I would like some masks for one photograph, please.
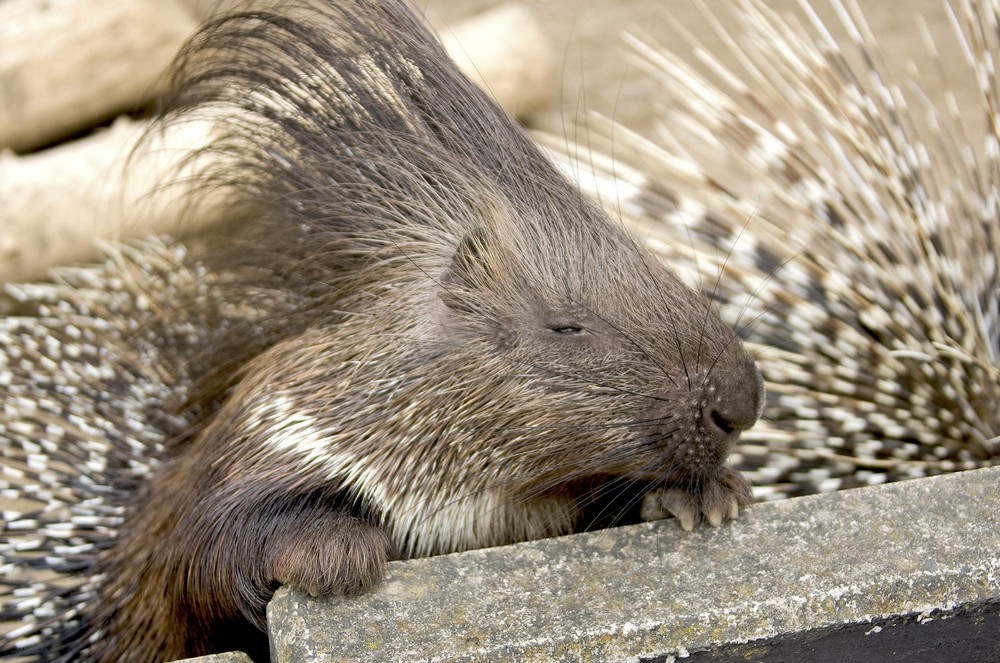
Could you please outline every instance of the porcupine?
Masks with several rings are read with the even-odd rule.
[[[105,266],[61,271],[55,284],[12,288],[33,315],[4,320],[2,445],[6,494],[43,503],[37,511],[5,514],[2,553],[6,573],[3,618],[28,620],[3,642],[3,650],[58,660],[157,660],[239,647],[264,659],[264,606],[278,584],[292,584],[314,594],[348,593],[378,581],[389,558],[440,553],[571,532],[600,516],[607,498],[632,482],[690,528],[701,517],[718,526],[751,498],[749,484],[724,462],[736,439],[758,419],[764,398],[761,376],[734,333],[709,306],[580,193],[482,92],[461,75],[415,16],[398,0],[343,0],[240,13],[212,21],[187,46],[165,123],[209,116],[221,122],[218,141],[208,149],[220,165],[204,185],[231,191],[230,234],[190,249],[166,241],[121,248]],[[32,584],[37,567],[65,576]]]
[[[829,0],[842,32],[824,24],[810,4],[800,3],[806,25],[752,0],[740,3],[738,37],[713,16],[714,27],[738,64],[729,69],[703,48],[700,67],[643,37],[629,36],[639,67],[656,85],[658,127],[651,137],[593,116],[587,122],[590,156],[577,160],[583,149],[561,150],[562,139],[548,140],[557,159],[646,239],[651,249],[714,299],[723,318],[737,329],[759,362],[768,389],[762,422],[741,439],[732,461],[753,482],[757,499],[777,499],[994,465],[1000,462],[1000,230],[996,64],[999,55],[997,2],[976,0],[948,9],[956,40],[950,46],[967,65],[968,80],[945,79],[953,87],[938,101],[922,88],[919,75],[902,85],[896,83],[858,6]],[[953,94],[964,83],[976,85],[985,134],[980,148],[971,138]],[[948,53],[921,22],[930,62],[938,62]]]

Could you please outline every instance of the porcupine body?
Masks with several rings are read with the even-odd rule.
[[[613,212],[628,220],[653,251],[691,276],[751,347],[767,383],[767,405],[761,423],[743,437],[733,460],[752,480],[757,498],[768,499],[822,492],[993,465],[1000,461],[1000,218],[997,109],[998,4],[989,0],[953,3],[948,9],[956,39],[925,41],[931,60],[956,57],[967,62],[968,82],[978,86],[978,107],[959,108],[950,90],[935,98],[922,89],[919,75],[908,81],[894,81],[860,10],[852,3],[829,2],[839,25],[824,25],[808,5],[802,3],[804,22],[779,16],[760,1],[741,2],[738,28],[729,33],[714,24],[738,64],[729,69],[702,50],[701,69],[646,39],[631,39],[641,68],[657,85],[660,121],[654,136],[642,136],[591,117],[587,137],[596,152],[582,164],[559,156]],[[982,119],[983,135],[967,134],[969,115]]]
[[[4,617],[27,622],[3,641],[3,651],[56,660],[162,660],[239,647],[265,659],[264,606],[278,584],[293,584],[313,594],[347,593],[379,581],[387,559],[467,549],[576,531],[622,482],[635,483],[689,528],[701,517],[716,525],[750,499],[749,484],[724,464],[739,435],[757,420],[764,400],[760,375],[736,336],[698,296],[583,197],[489,99],[461,75],[402,2],[347,1],[297,4],[219,18],[195,37],[179,64],[180,82],[165,123],[213,119],[219,139],[206,152],[219,164],[204,184],[230,191],[229,234],[189,252],[168,242],[124,248],[104,267],[64,271],[54,285],[12,288],[32,315],[4,320],[2,451],[6,494],[40,505],[5,515],[1,552],[5,568]],[[62,577],[37,579],[36,570],[58,571]]]

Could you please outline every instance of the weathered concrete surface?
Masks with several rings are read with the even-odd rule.
[[[758,505],[736,524],[684,534],[673,520],[391,565],[387,582],[376,591],[360,597],[315,600],[281,589],[269,609],[273,657],[276,662],[422,660],[610,661],[641,656],[680,656],[724,643],[741,642],[841,624],[878,621],[890,617],[1000,601],[1000,467],[935,478]]]
[[[179,660],[172,663],[253,663],[249,657],[245,653],[239,652],[226,652],[228,653],[216,654]]]

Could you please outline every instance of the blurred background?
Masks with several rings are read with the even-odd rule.
[[[190,229],[178,227],[176,203],[154,193],[170,164],[137,162],[126,165],[156,97],[165,87],[168,65],[185,39],[207,16],[240,3],[225,0],[0,0],[0,201],[0,282],[43,279],[51,267],[95,258],[92,238],[117,239],[153,232],[182,235]],[[719,28],[738,41],[746,37],[733,13],[739,1],[721,0],[416,0],[416,5],[468,72],[481,71],[498,99],[528,127],[583,146],[588,143],[588,113],[600,113],[641,134],[650,135],[664,110],[656,105],[657,85],[637,66],[623,37],[627,32],[683,59],[696,59],[699,47],[726,67],[740,66]],[[957,109],[970,109],[962,118],[972,138],[982,135],[982,107],[961,51],[951,34],[948,12],[942,0],[855,0],[874,35],[879,52],[868,55],[883,60],[897,81],[916,78],[927,97],[941,100],[950,91]],[[814,9],[855,64],[861,61],[829,0],[813,0]],[[808,24],[800,1],[769,0],[756,3],[767,12],[792,13]],[[170,136],[158,154],[178,153],[191,138]],[[938,39],[939,54],[928,48],[924,32]],[[275,0],[255,0],[255,7]]]

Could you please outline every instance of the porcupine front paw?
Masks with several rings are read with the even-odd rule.
[[[355,518],[345,516],[339,519],[335,527],[315,528],[302,532],[282,546],[275,558],[272,577],[280,584],[294,586],[313,596],[354,593],[377,584],[383,578],[392,547],[388,535],[381,529]]]
[[[711,476],[693,481],[690,486],[655,489],[645,495],[641,509],[642,520],[657,520],[673,515],[678,519],[681,526],[685,531],[692,531],[703,515],[711,526],[717,527],[725,520],[729,520],[738,518],[740,508],[748,506],[752,501],[751,485],[740,472],[724,466]]]

